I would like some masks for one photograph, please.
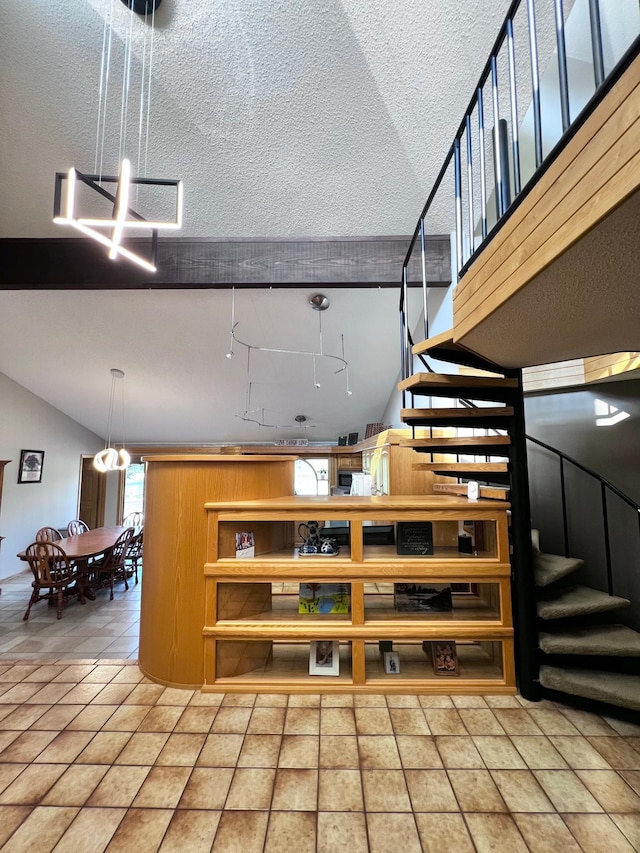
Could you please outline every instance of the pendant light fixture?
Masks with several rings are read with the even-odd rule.
[[[115,2],[111,0],[109,20],[105,16],[97,119],[95,168],[93,174],[86,174],[74,168],[56,174],[54,194],[54,222],[72,227],[108,248],[108,257],[113,260],[122,257],[150,272],[156,272],[158,232],[162,230],[179,230],[182,226],[183,189],[181,180],[147,178],[153,49],[155,26],[155,11],[162,0],[121,0],[129,10],[144,19],[142,39],[140,85],[136,92],[132,86],[132,62],[134,30],[134,15],[125,40],[120,103],[120,133],[117,176],[103,174],[104,142],[108,126],[108,113],[113,45],[113,21]],[[133,201],[137,206],[140,188],[166,188],[171,191],[173,214],[170,219],[143,216],[130,206],[130,197],[135,188],[136,197]],[[95,194],[92,199],[106,199],[111,207],[110,215],[96,216],[93,203],[89,215],[80,214],[80,186],[86,186]],[[151,231],[151,251],[148,257],[121,245],[124,234],[141,229]],[[134,134],[127,135],[129,111],[133,114],[135,95],[139,98],[136,120],[138,130],[135,162],[143,174],[140,178],[132,176],[131,157],[127,156],[127,148],[133,147]],[[116,184],[115,194],[104,187]]]
[[[93,461],[94,467],[101,472],[120,470],[125,470],[131,463],[130,455],[124,446],[124,373],[121,369],[112,368],[110,372],[112,378],[108,412],[106,445],[105,449],[96,454]],[[118,450],[111,445],[112,428],[116,390],[116,384],[119,380],[121,384],[121,393],[120,397],[122,421],[122,447]]]

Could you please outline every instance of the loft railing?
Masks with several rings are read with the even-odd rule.
[[[456,134],[417,223],[403,265],[400,302],[401,356],[402,379],[413,374],[413,362],[409,312],[409,263],[419,249],[422,274],[422,296],[419,310],[424,316],[424,339],[429,338],[428,284],[426,274],[425,237],[427,220],[432,233],[455,233],[451,278],[456,283],[503,223],[521,201],[638,53],[640,48],[640,4],[635,0],[537,0],[513,0]],[[585,80],[575,81],[576,69],[585,67],[585,43],[591,47],[588,51],[593,78],[590,97],[585,91]],[[580,61],[572,64],[568,61],[568,46]],[[529,103],[524,115],[520,105]]]

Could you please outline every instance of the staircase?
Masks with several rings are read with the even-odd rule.
[[[415,373],[399,383],[404,402],[410,394],[412,407],[401,409],[401,420],[412,427],[431,427],[432,437],[405,439],[400,443],[430,457],[430,462],[416,461],[414,468],[432,471],[438,480],[433,490],[466,496],[466,480],[478,480],[480,497],[512,501],[512,579],[517,668],[519,689],[526,698],[537,699],[544,695],[564,701],[570,696],[629,711],[640,710],[640,634],[621,624],[606,621],[608,614],[630,605],[629,600],[576,583],[571,576],[584,565],[583,560],[540,552],[537,533],[531,530],[520,372],[508,372],[454,343],[451,331],[413,346],[413,353],[461,365],[484,375]],[[431,406],[415,409],[415,397],[448,400],[446,408],[430,400]]]

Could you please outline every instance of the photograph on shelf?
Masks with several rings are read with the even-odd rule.
[[[236,540],[236,557],[241,559],[252,558],[255,556],[255,545],[253,532],[249,531],[243,532],[236,532],[235,536]]]
[[[400,674],[400,659],[397,652],[385,652],[383,656],[384,658],[384,662],[385,674]]]
[[[432,522],[397,522],[397,529],[396,533],[397,541],[396,550],[399,555],[428,556],[434,554],[433,541]]]
[[[451,640],[440,640],[431,643],[433,668],[435,675],[450,676],[459,676],[459,671],[458,660],[455,641]]]
[[[309,675],[339,676],[339,641],[328,641],[311,641],[310,646],[309,669]]]
[[[451,584],[438,584],[394,583],[394,606],[397,612],[451,612],[453,609]]]
[[[299,604],[298,613],[303,614],[324,614],[339,613],[348,614],[350,610],[350,588],[348,584],[340,583],[300,583],[299,588]]]

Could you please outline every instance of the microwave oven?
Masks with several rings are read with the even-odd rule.
[[[345,488],[350,488],[352,483],[352,479],[353,473],[360,473],[362,472],[346,471],[337,471],[337,483],[338,487]]]

